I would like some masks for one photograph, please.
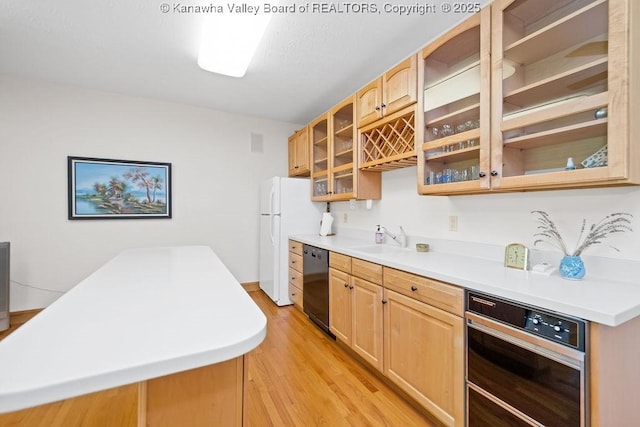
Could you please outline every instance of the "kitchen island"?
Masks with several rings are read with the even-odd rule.
[[[209,247],[188,246],[128,250],[121,253],[72,289],[0,343],[0,414],[0,425],[24,422],[46,404],[64,400],[54,418],[58,425],[92,424],[95,418],[107,415],[109,420],[130,425],[176,425],[171,419],[192,425],[214,425],[216,420],[228,425],[242,425],[244,355],[259,345],[266,335],[266,318],[237,281]],[[76,401],[85,409],[97,412],[80,414],[73,406]],[[88,394],[101,404],[81,402]],[[52,424],[37,415],[41,423]],[[65,416],[76,421],[64,421]]]

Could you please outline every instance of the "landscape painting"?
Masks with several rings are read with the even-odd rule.
[[[68,185],[69,219],[127,219],[150,218],[171,218],[171,163],[164,163],[75,157],[68,157]]]

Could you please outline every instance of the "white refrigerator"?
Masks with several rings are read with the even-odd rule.
[[[311,189],[309,179],[299,178],[273,177],[261,183],[260,192],[260,257],[259,280],[260,288],[279,306],[292,304],[288,294],[288,237],[292,234],[304,234],[319,233],[324,204],[311,202]]]

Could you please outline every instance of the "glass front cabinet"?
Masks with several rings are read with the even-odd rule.
[[[312,145],[312,164],[311,185],[312,201],[336,201],[354,199],[379,199],[381,191],[381,177],[379,172],[363,171],[358,171],[357,164],[357,147],[356,140],[357,130],[355,124],[355,94],[342,102],[315,120],[309,125]]]
[[[422,65],[419,69],[419,81],[423,83],[423,111],[418,117],[422,131],[417,138],[418,168],[418,189],[420,194],[447,194],[470,193],[489,188],[490,182],[490,30],[490,8],[485,8],[422,50]]]
[[[421,136],[416,145],[418,155],[418,188],[420,194],[468,194],[476,192],[534,190],[632,184],[640,184],[640,155],[637,142],[630,137],[638,134],[638,110],[630,101],[630,94],[637,87],[639,60],[640,54],[630,47],[638,43],[638,31],[629,21],[640,3],[626,0],[497,0],[422,50],[419,81],[423,83],[422,101],[424,114],[419,115]]]

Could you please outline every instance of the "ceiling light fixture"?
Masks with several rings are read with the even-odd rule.
[[[230,4],[224,9],[224,13],[211,13],[205,18],[202,31],[201,43],[198,58],[198,65],[203,69],[215,73],[236,77],[243,77],[271,18],[272,13],[265,13],[263,0],[249,0],[237,5]],[[278,1],[270,1],[271,6],[277,5]]]

